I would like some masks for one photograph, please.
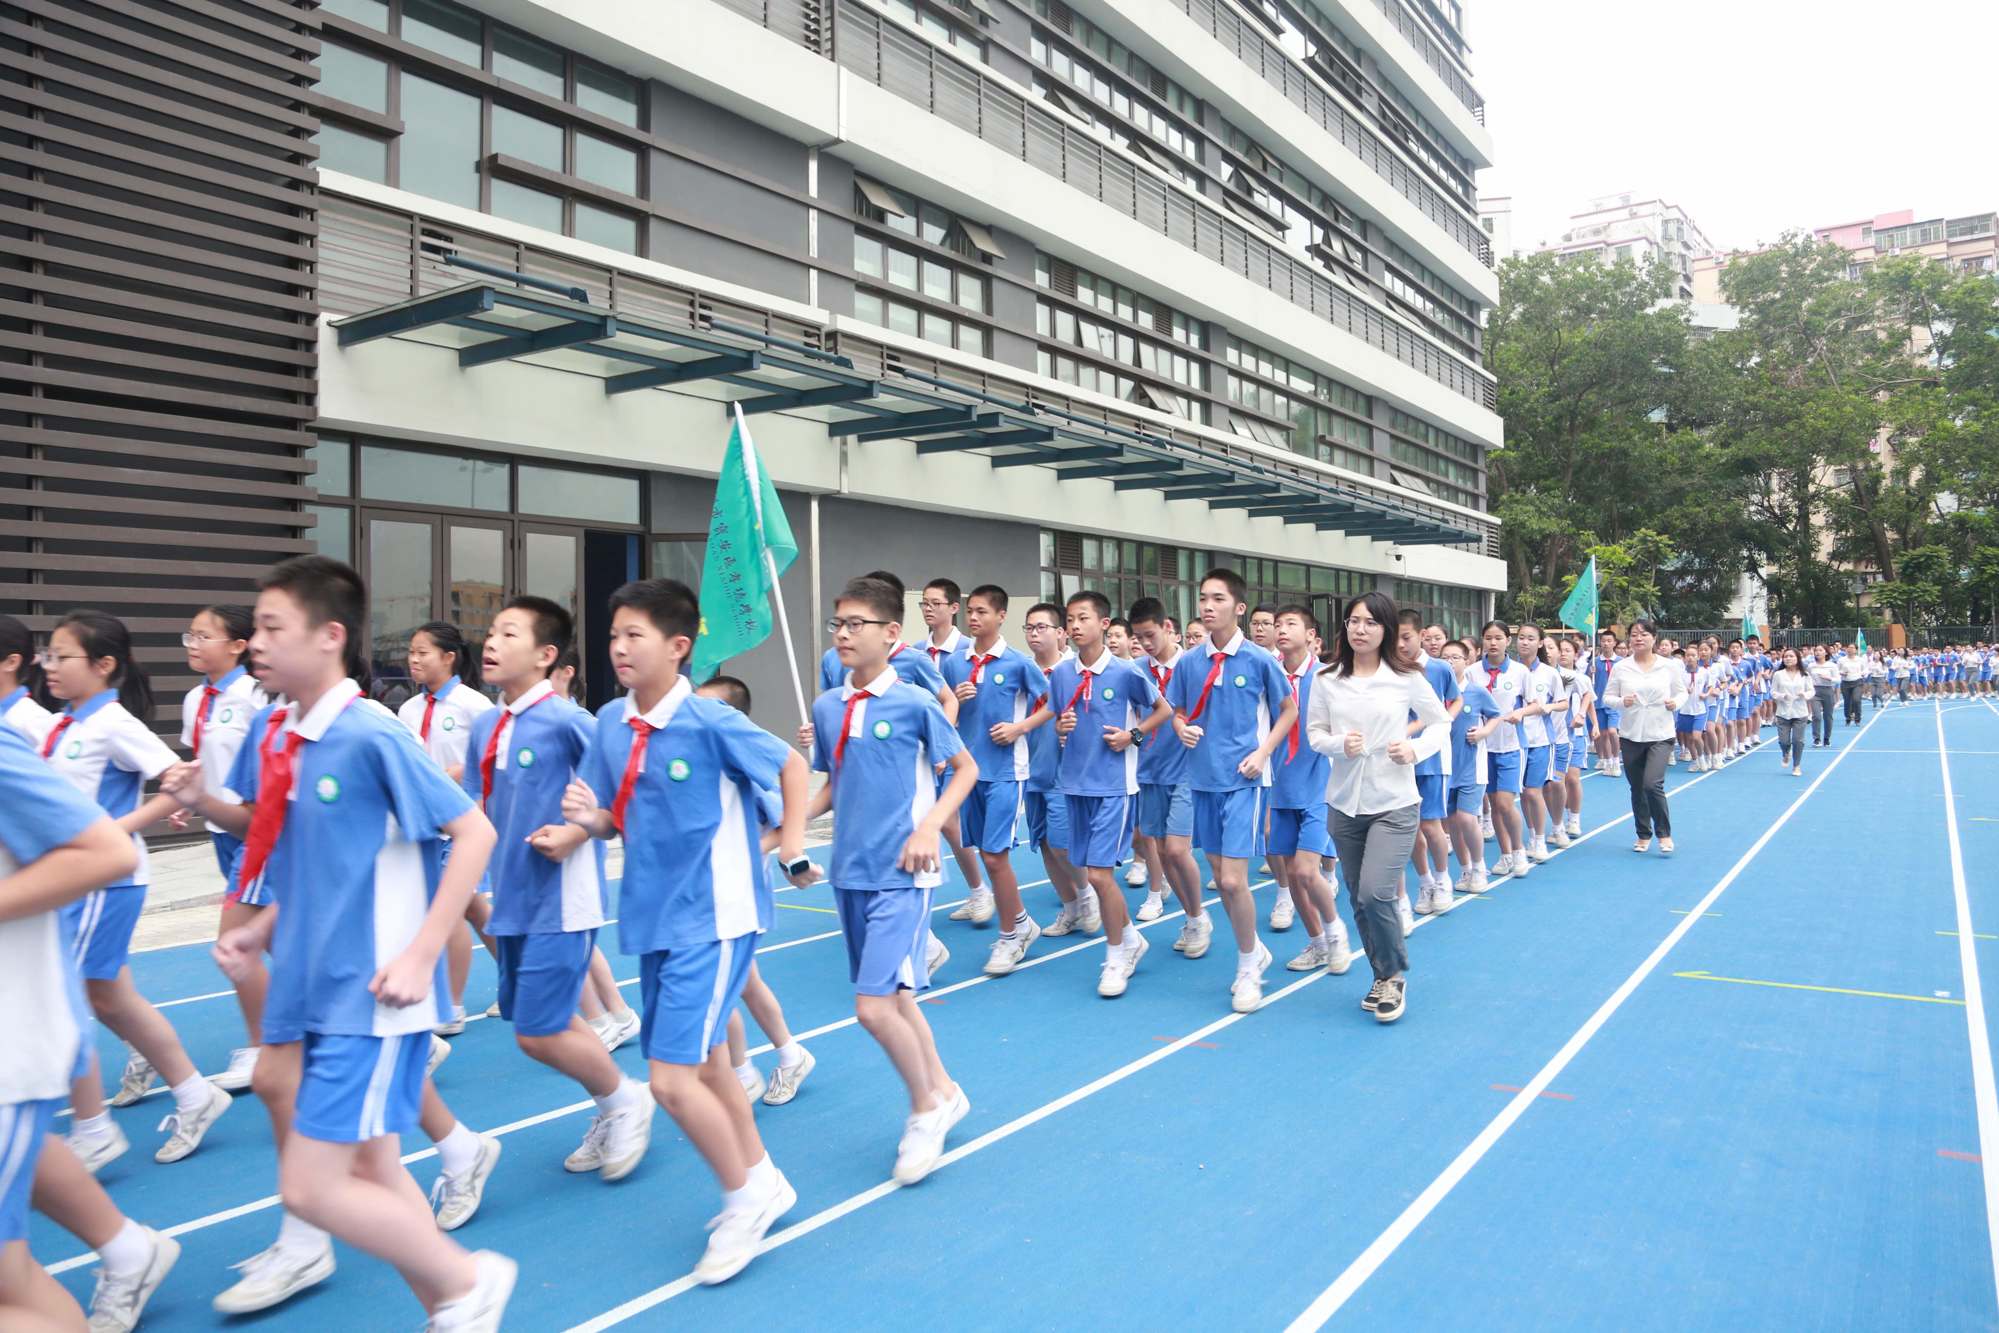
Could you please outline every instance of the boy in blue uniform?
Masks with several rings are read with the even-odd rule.
[[[971,1109],[963,1089],[949,1078],[916,997],[929,983],[925,944],[931,892],[941,880],[939,846],[942,827],[974,788],[979,771],[944,712],[927,693],[901,680],[888,658],[900,632],[900,600],[893,585],[873,577],[851,580],[838,599],[829,629],[847,675],[842,687],[822,693],[812,705],[816,740],[812,764],[829,778],[813,797],[808,819],[831,810],[835,815],[830,874],[856,996],[856,1018],[883,1048],[907,1087],[910,1109],[892,1173],[898,1184],[914,1185],[936,1167],[949,1132]],[[939,762],[950,764],[952,778],[939,794],[931,775]]]
[[[1182,929],[1174,947],[1188,957],[1197,959],[1206,952],[1213,935],[1202,900],[1202,876],[1192,852],[1193,796],[1189,780],[1190,754],[1176,737],[1160,733],[1139,749],[1137,831],[1160,864],[1161,877],[1150,884],[1147,898],[1136,914],[1141,924],[1159,919],[1164,913],[1164,894],[1170,888],[1184,913]],[[1181,667],[1195,661],[1182,652],[1177,626],[1158,598],[1141,598],[1130,607],[1133,628],[1148,656],[1143,664],[1163,696]]]
[[[1267,854],[1287,865],[1297,911],[1309,936],[1306,948],[1286,965],[1289,971],[1309,972],[1321,967],[1341,975],[1352,965],[1344,923],[1339,916],[1334,889],[1322,871],[1322,860],[1333,848],[1325,823],[1331,760],[1307,744],[1295,726],[1274,758]],[[1318,633],[1316,618],[1307,607],[1294,604],[1277,607],[1272,638],[1300,716],[1305,713],[1319,665],[1311,650]]]
[[[1046,725],[1028,731],[1029,769],[1023,800],[1030,845],[1037,847],[1061,905],[1058,915],[1042,932],[1049,937],[1061,937],[1078,930],[1088,935],[1101,929],[1101,915],[1086,876],[1068,859],[1069,831],[1066,800],[1060,791],[1059,764],[1062,746],[1054,728]],[[1068,650],[1063,608],[1043,601],[1028,609],[1022,624],[1037,669],[1045,676],[1073,654]],[[1038,711],[1046,701],[1046,690],[1034,701],[1031,712]]]
[[[1239,573],[1215,568],[1199,584],[1200,617],[1207,633],[1205,671],[1198,658],[1177,672],[1167,691],[1177,735],[1192,752],[1190,776],[1195,808],[1195,841],[1207,854],[1238,944],[1238,964],[1232,988],[1232,1008],[1239,1013],[1251,1012],[1261,1004],[1264,973],[1272,957],[1258,937],[1247,873],[1248,860],[1262,853],[1270,757],[1299,721],[1298,706],[1276,658],[1244,638],[1239,625],[1246,608],[1246,587]]]
[[[1110,653],[1105,641],[1112,610],[1102,594],[1085,591],[1071,595],[1066,606],[1068,634],[1077,655],[1058,664],[1051,677],[1047,700],[1029,722],[1038,726],[1053,716],[1062,745],[1058,776],[1070,826],[1069,860],[1086,874],[1097,901],[1107,941],[1107,956],[1100,975],[1098,994],[1107,998],[1121,995],[1148,943],[1129,922],[1125,900],[1113,874],[1129,843],[1140,740],[1171,717],[1150,676],[1141,668]],[[1140,721],[1141,708],[1151,713]]]
[[[1031,659],[999,638],[1010,600],[996,585],[981,585],[970,593],[965,609],[972,634],[966,649],[940,659],[943,675],[959,701],[957,728],[979,771],[979,779],[960,810],[958,822],[967,844],[979,850],[1003,926],[984,967],[986,975],[1005,975],[1016,969],[1042,931],[1026,912],[1009,854],[1017,843],[1022,785],[1030,771],[1027,717],[1037,712],[1037,700],[1047,693],[1047,678]]]
[[[1448,812],[1450,774],[1448,746],[1420,760],[1415,767],[1420,806],[1418,836],[1412,848],[1411,863],[1418,876],[1419,893],[1414,912],[1427,915],[1450,911],[1453,901],[1447,866],[1449,839],[1445,824]],[[1421,613],[1411,610],[1398,612],[1398,643],[1404,655],[1416,662],[1449,716],[1456,717],[1461,693],[1455,675],[1447,663],[1431,655],[1425,647]],[[1411,736],[1420,731],[1422,726],[1411,717]],[[1561,736],[1566,745],[1566,724]]]
[[[596,1171],[606,1182],[622,1179],[634,1170],[649,1146],[653,1104],[645,1089],[620,1071],[602,1040],[577,1014],[606,907],[603,845],[560,813],[565,790],[584,763],[596,730],[595,718],[567,698],[557,697],[548,677],[574,637],[569,612],[543,597],[517,596],[494,618],[483,648],[483,680],[501,692],[501,706],[481,712],[470,724],[461,785],[495,825],[499,842],[488,873],[494,899],[486,930],[493,941],[501,1017],[513,1024],[518,1046],[529,1057],[576,1080],[599,1108],[582,1145],[563,1162],[570,1172]]]
[[[216,961],[233,980],[248,971],[267,947],[271,957],[264,1035],[287,1023],[304,1038],[299,1056],[267,1046],[258,1063],[303,1070],[280,1160],[281,1189],[288,1212],[397,1267],[439,1330],[496,1330],[515,1282],[515,1264],[489,1251],[471,1255],[445,1236],[399,1156],[399,1135],[417,1126],[433,1027],[446,1018],[449,1003],[443,949],[462,918],[494,845],[493,827],[385,710],[358,704],[360,689],[345,673],[348,647],[361,641],[366,592],[350,568],[323,557],[306,555],[279,564],[260,584],[251,648],[270,690],[290,701],[287,721],[259,782],[240,873],[247,883],[266,873],[276,892],[272,908],[217,938]],[[258,755],[246,744],[231,775],[230,791],[251,789],[244,772]],[[450,864],[441,868],[443,837],[454,842]]]
[[[620,907],[620,947],[640,960],[642,1035],[653,1095],[700,1153],[722,1187],[722,1208],[693,1276],[705,1285],[725,1281],[747,1266],[771,1225],[796,1202],[796,1193],[763,1148],[747,1096],[727,1057],[726,1027],[753,961],[756,937],[770,928],[774,907],[764,868],[756,801],[758,790],[776,788],[783,798],[779,857],[800,883],[807,774],[803,758],[726,704],[696,697],[682,671],[700,621],[696,598],[684,584],[655,578],[625,584],[611,596],[611,664],[628,694],[601,709],[589,754],[562,802],[562,815],[602,839],[622,832],[626,851]]]
[[[1475,651],[1469,642],[1451,641],[1444,644],[1443,655],[1460,685],[1460,706],[1452,719],[1452,761],[1449,783],[1449,821],[1461,871],[1456,887],[1460,892],[1482,893],[1489,886],[1478,819],[1483,806],[1487,781],[1487,754],[1484,741],[1500,724],[1501,710],[1493,695],[1469,668]]]

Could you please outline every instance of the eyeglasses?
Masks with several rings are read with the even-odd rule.
[[[180,637],[182,646],[188,648],[195,648],[209,643],[226,641],[220,637],[192,632],[184,632]]]
[[[44,650],[36,655],[36,663],[45,668],[53,668],[62,662],[72,660],[89,660],[88,654],[74,654],[64,655],[58,654],[51,650]]]
[[[844,630],[849,633],[858,633],[861,627],[871,625],[884,626],[895,622],[888,620],[856,617],[840,618],[835,617],[828,620],[826,626],[827,632],[837,634]]]
[[[1048,633],[1056,632],[1060,627],[1052,624],[1036,623],[1029,623],[1024,627],[1027,634]]]
[[[919,602],[921,609],[928,610],[941,610],[948,609],[950,603],[932,599],[924,599]]]

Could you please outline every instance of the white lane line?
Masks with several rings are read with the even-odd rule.
[[[1511,1128],[1641,984],[1833,772],[1874,722],[1868,721],[1854,736],[1672,931],[1474,1139],[1343,1272],[1288,1325],[1287,1333],[1303,1333],[1320,1328],[1347,1302]]]
[[[1971,1059],[1992,1272],[1999,1284],[1999,1159],[1999,1093],[1995,1093],[1994,1067],[1982,996],[1982,980],[1976,956],[1975,937],[1958,828],[1952,779],[1941,708],[1937,709],[1936,721],[1946,826],[1949,848],[1958,936],[1958,947]],[[1995,1299],[1999,1299],[1999,1286],[1995,1286]]]

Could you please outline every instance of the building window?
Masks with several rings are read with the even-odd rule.
[[[971,25],[956,17],[948,15],[936,6],[911,0],[885,0],[885,8],[904,23],[960,51],[973,60],[984,62],[984,42]]]
[[[1099,591],[1111,601],[1114,613],[1122,616],[1139,597],[1157,597],[1182,628],[1196,615],[1199,580],[1209,569],[1234,568],[1245,579],[1250,605],[1294,603],[1310,606],[1326,634],[1344,599],[1372,590],[1377,584],[1373,573],[1239,555],[1231,552],[1044,529],[1041,538],[1041,599],[1060,603],[1079,590]]]
[[[1483,598],[1480,590],[1399,578],[1395,583],[1394,596],[1399,610],[1416,610],[1422,613],[1425,623],[1441,625],[1450,637],[1464,637],[1475,633],[1482,618]]]
[[[855,295],[855,318],[980,357],[989,354],[989,333],[983,321],[990,313],[991,278],[982,265],[1004,255],[987,227],[864,177],[856,177],[855,210],[864,223],[883,228],[889,235],[856,230],[853,265],[862,282]]]

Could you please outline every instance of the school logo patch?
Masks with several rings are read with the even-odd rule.
[[[685,759],[675,758],[669,762],[667,773],[671,781],[680,782],[687,780],[691,773],[691,767]]]
[[[450,715],[446,715],[441,722],[442,730],[449,732],[455,730],[455,718]]]
[[[65,749],[65,757],[72,760],[80,758],[83,752],[83,747],[80,740],[72,740]]]
[[[337,779],[331,774],[320,777],[315,785],[315,794],[322,803],[330,804],[336,801],[341,793],[341,788]]]
[[[1233,682],[1236,687],[1241,688],[1247,686],[1247,678],[1243,675],[1239,674],[1234,677]]]
[[[893,729],[891,723],[885,719],[873,724],[872,733],[876,739],[887,739],[892,733]]]
[[[231,721],[233,717],[233,709],[225,707],[220,713],[218,717],[218,723],[227,723]]]
[[[532,767],[535,762],[535,755],[532,749],[524,747],[517,753],[516,760],[517,766],[524,769]]]
[[[1103,697],[1107,701],[1113,700],[1116,696],[1116,692],[1114,688],[1106,688],[1103,693]]]
[[[992,678],[994,684],[1003,684],[1006,678],[1004,672],[997,672]]]

